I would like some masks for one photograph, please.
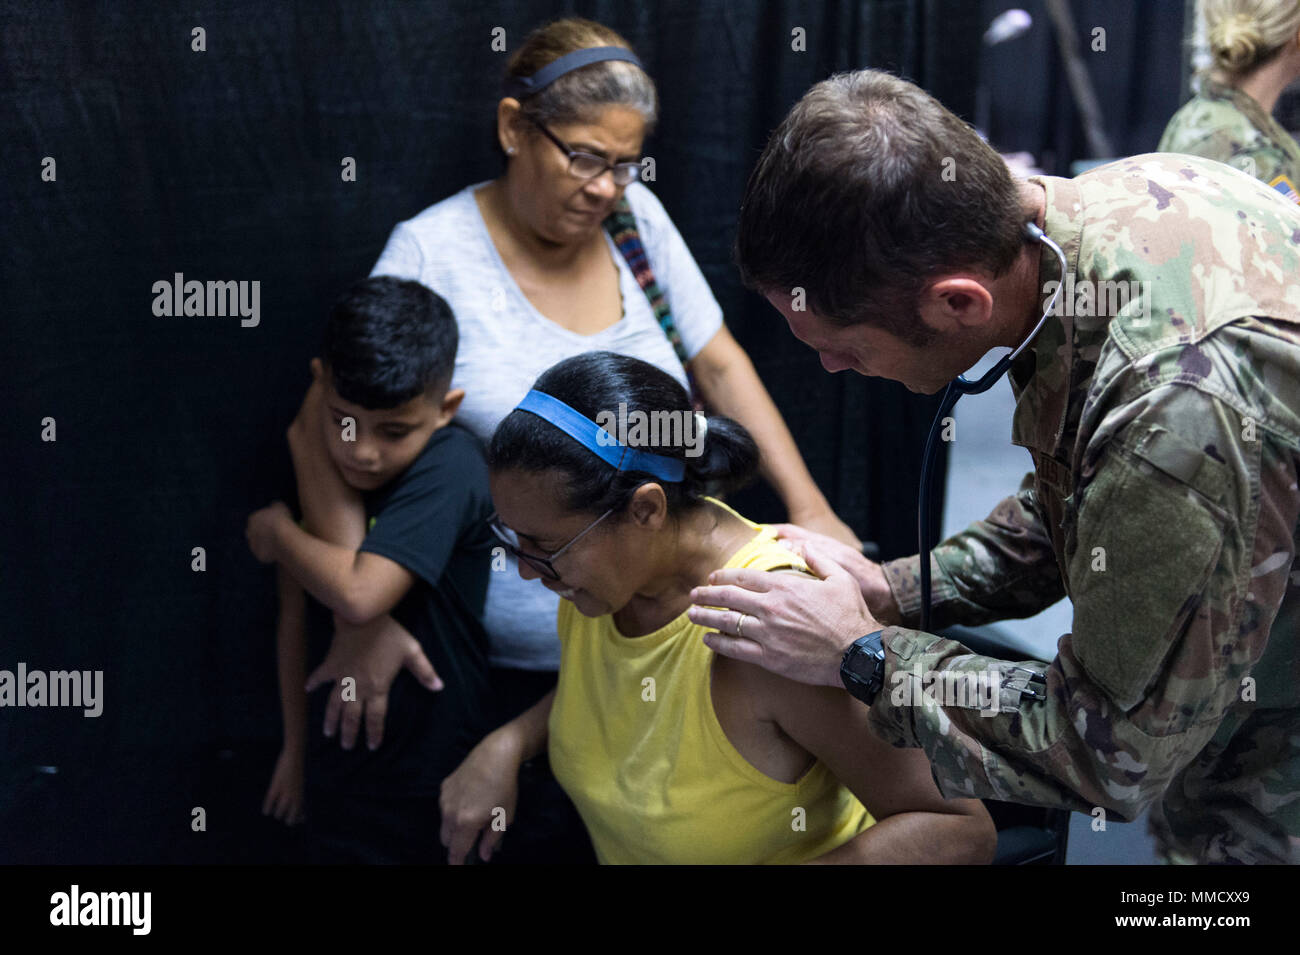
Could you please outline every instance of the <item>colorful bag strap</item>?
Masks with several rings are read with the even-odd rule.
[[[657,283],[638,231],[635,217],[625,195],[615,205],[612,212],[604,219],[603,224],[648,300],[657,320],[686,372],[692,405],[697,410],[702,412],[704,407],[694,377],[689,369],[688,359],[665,296]]]

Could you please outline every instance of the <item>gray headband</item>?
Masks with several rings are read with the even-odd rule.
[[[616,45],[579,49],[556,59],[528,77],[508,77],[503,84],[503,95],[521,99],[534,94],[552,83],[564,74],[596,62],[618,60],[630,62],[644,70],[642,63],[631,50]]]

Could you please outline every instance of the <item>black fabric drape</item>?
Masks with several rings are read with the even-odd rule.
[[[509,49],[546,18],[574,13],[609,23],[637,47],[661,88],[662,124],[645,149],[658,160],[654,189],[673,216],[834,507],[862,536],[880,541],[887,557],[914,551],[915,499],[922,440],[937,398],[915,397],[893,382],[827,374],[767,305],[740,288],[729,255],[743,183],[769,131],[806,88],[833,71],[872,65],[905,73],[969,117],[978,5],[919,0],[884,2],[428,3],[220,0],[204,4],[9,2],[0,4],[3,62],[4,343],[0,358],[5,403],[1,668],[103,670],[103,716],[53,709],[0,710],[0,861],[168,861],[263,858],[278,851],[279,830],[256,819],[280,733],[275,691],[273,574],[250,557],[242,534],[247,515],[279,492],[288,473],[283,431],[301,399],[329,301],[372,266],[393,224],[500,167],[488,134],[505,54],[491,50],[493,27],[505,28]],[[152,284],[178,273],[189,279],[260,281],[261,324],[244,329],[237,318],[154,317]],[[784,519],[774,495],[760,487],[733,499],[756,520]],[[207,809],[208,833],[190,830],[194,807]],[[357,181],[340,180],[343,157],[356,158]],[[206,30],[206,53],[191,50],[193,28]],[[790,49],[795,27],[806,30],[807,52]],[[56,162],[56,181],[41,180],[45,156]],[[41,440],[45,418],[54,419],[56,441]],[[191,569],[201,546],[207,569]]]
[[[1168,120],[1181,104],[1180,92],[1185,44],[1184,32],[1186,4],[1183,0],[1070,0],[1081,55],[1099,102],[1102,124],[1117,157],[1154,151]],[[1070,176],[1071,161],[1091,158],[1044,0],[980,0],[985,23],[1009,8],[1023,8],[1034,20],[1027,33],[984,52],[980,75],[990,91],[990,141],[1003,152],[1029,151],[1048,175]]]

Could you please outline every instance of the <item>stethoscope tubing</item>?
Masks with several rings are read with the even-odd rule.
[[[961,395],[982,393],[990,389],[1008,370],[1014,361],[1035,338],[1049,317],[1054,313],[1063,287],[1067,263],[1063,249],[1033,223],[1027,223],[1025,229],[1029,237],[1045,244],[1057,255],[1061,269],[1061,278],[1042,316],[1031,332],[1014,351],[998,360],[993,367],[976,381],[972,382],[960,375],[947,385],[928,434],[922,464],[918,505],[918,551],[920,555],[921,613],[921,630],[929,633],[931,622],[931,591],[930,545],[933,516],[930,508],[934,460],[944,419],[948,417]]]

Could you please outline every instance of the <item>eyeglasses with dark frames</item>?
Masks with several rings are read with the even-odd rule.
[[[640,162],[611,163],[603,157],[590,153],[573,150],[538,120],[532,117],[525,117],[544,133],[569,159],[568,172],[576,178],[586,180],[593,179],[603,174],[606,170],[612,170],[614,183],[619,186],[627,186],[639,177],[641,168]]]
[[[517,533],[503,523],[495,512],[488,519],[489,527],[510,554],[527,563],[539,573],[551,580],[560,581],[561,577],[552,564],[597,525],[613,512],[615,508],[610,508],[573,538],[556,551],[546,556],[527,553],[521,549]]]

